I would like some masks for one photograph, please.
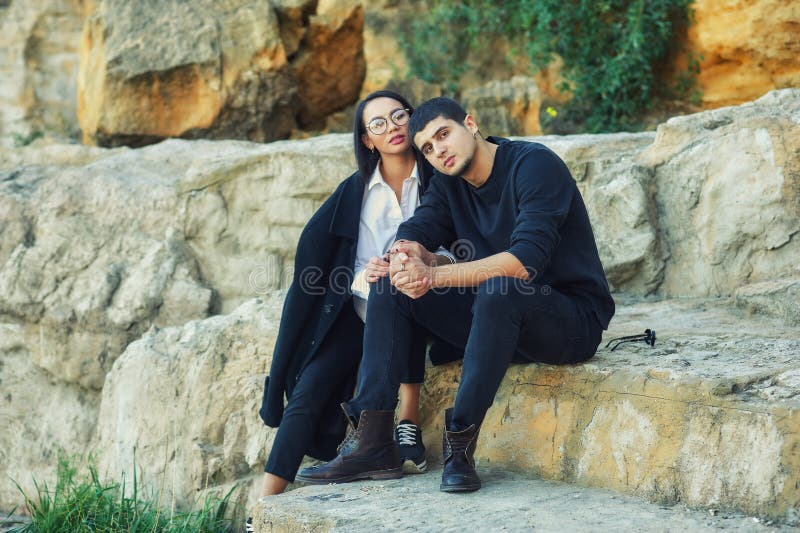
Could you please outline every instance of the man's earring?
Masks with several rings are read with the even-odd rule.
[[[374,155],[375,155],[376,152],[374,147],[370,149],[371,154]]]

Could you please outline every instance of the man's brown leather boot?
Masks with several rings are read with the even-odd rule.
[[[481,488],[481,482],[475,470],[474,455],[480,427],[473,424],[461,431],[448,431],[452,417],[452,408],[448,408],[445,412],[445,423],[443,441],[443,453],[444,465],[440,490],[444,492],[468,492],[475,491]]]
[[[356,427],[354,419],[349,414],[346,404],[341,404],[349,421],[349,433],[338,448],[339,455],[330,462],[314,467],[305,468],[296,476],[296,480],[312,484],[342,483],[360,479],[394,479],[402,477],[402,463],[397,445],[394,439],[394,411],[362,411]]]

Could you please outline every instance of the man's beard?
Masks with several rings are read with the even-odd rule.
[[[453,171],[448,175],[460,177],[464,175],[470,168],[474,158],[471,157],[464,162],[459,169]]]

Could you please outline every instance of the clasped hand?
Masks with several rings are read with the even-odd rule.
[[[422,296],[432,288],[432,269],[435,262],[435,256],[416,241],[398,240],[390,248],[389,274],[391,282],[397,289],[411,298],[416,299]]]

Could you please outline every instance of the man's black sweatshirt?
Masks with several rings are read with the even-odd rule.
[[[576,184],[564,162],[553,151],[538,143],[491,138],[487,140],[498,145],[490,176],[482,186],[475,187],[462,178],[435,173],[421,204],[410,219],[400,225],[396,238],[416,241],[432,251],[442,245],[450,247],[460,262],[477,260],[505,251],[515,256],[528,269],[530,282],[542,286],[546,285],[575,299],[584,309],[593,311],[603,328],[607,328],[615,309],[599,256],[585,205]]]

